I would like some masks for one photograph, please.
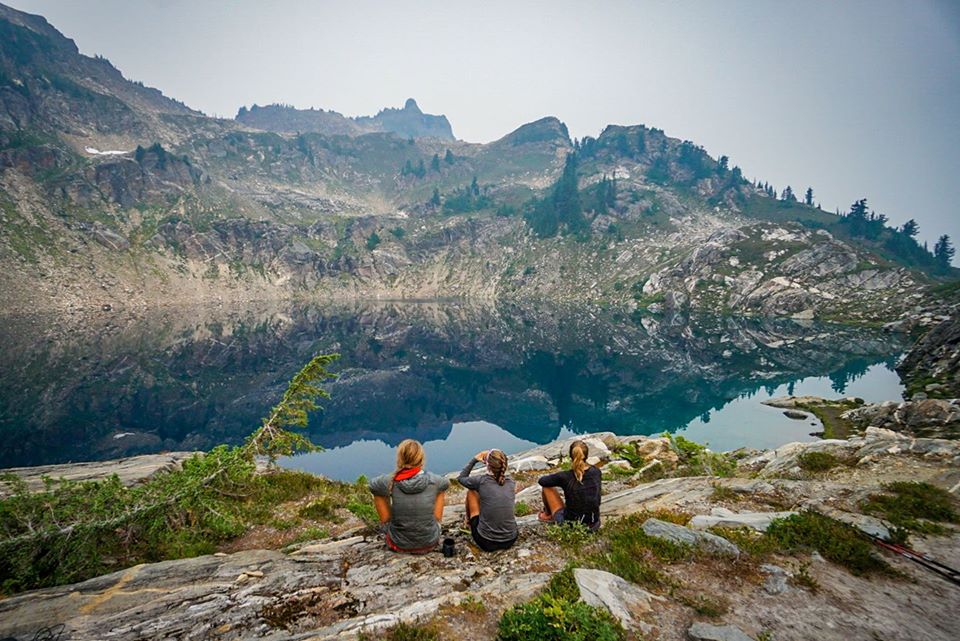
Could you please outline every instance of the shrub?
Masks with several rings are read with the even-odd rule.
[[[437,629],[431,625],[424,625],[401,623],[389,629],[373,635],[369,633],[361,633],[358,637],[358,641],[372,641],[376,640],[385,641],[436,641],[440,638]]]
[[[945,531],[937,522],[957,523],[960,519],[955,508],[955,499],[945,490],[924,482],[895,482],[884,486],[885,493],[870,496],[861,503],[861,507],[865,512],[882,517],[898,528],[925,534],[939,534]]]
[[[822,452],[813,451],[800,454],[797,459],[798,464],[800,468],[806,471],[815,472],[827,471],[841,464],[841,460],[834,455],[828,452]]]
[[[523,501],[517,501],[515,504],[515,514],[517,517],[521,517],[529,515],[533,513],[533,509],[530,505]]]
[[[853,527],[814,512],[805,512],[774,521],[768,529],[766,535],[776,543],[779,549],[788,552],[793,552],[806,548],[811,548],[816,550],[827,559],[845,567],[855,575],[884,574],[893,574],[892,568],[884,561],[873,553],[872,545]]]
[[[676,436],[664,433],[670,439],[671,445],[676,453],[683,468],[681,471],[683,476],[714,476],[729,477],[733,475],[736,470],[736,463],[724,454],[712,452],[705,446],[689,440],[681,436]]]
[[[529,603],[518,605],[504,612],[498,624],[497,641],[622,641],[625,637],[623,629],[610,613],[604,609],[593,607],[579,601],[571,601],[543,594]]]
[[[336,505],[332,497],[324,496],[322,498],[312,501],[301,508],[298,513],[300,517],[319,521],[331,519],[335,515]]]
[[[346,509],[362,520],[367,526],[374,527],[379,524],[379,517],[372,503],[364,502],[354,497],[346,506]]]

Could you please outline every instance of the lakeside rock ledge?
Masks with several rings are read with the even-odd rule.
[[[434,622],[446,639],[457,636],[443,625],[462,625],[464,616],[475,616],[475,638],[493,638],[498,615],[509,606],[531,599],[571,557],[572,551],[551,538],[534,514],[520,518],[520,539],[511,550],[490,554],[479,552],[460,529],[462,496],[452,492],[444,517],[445,535],[456,539],[456,555],[401,556],[387,551],[377,533],[352,531],[338,540],[319,540],[290,553],[259,549],[140,565],[71,585],[33,591],[0,599],[0,637],[29,639],[44,626],[64,624],[62,641],[160,639],[260,639],[274,641],[349,639],[364,633],[375,634],[400,622]],[[957,589],[898,556],[885,555],[885,560],[906,577],[858,577],[814,554],[777,557],[771,561],[782,579],[775,590],[769,590],[766,571],[753,570],[748,559],[712,555],[662,570],[696,594],[726,602],[724,613],[710,618],[664,592],[616,588],[622,580],[591,571],[576,575],[586,601],[606,607],[630,628],[663,640],[714,637],[722,632],[730,638],[823,639],[947,639],[960,627]],[[895,480],[925,481],[958,494],[960,490],[960,442],[914,437],[870,427],[858,438],[791,444],[742,457],[733,477],[694,476],[648,480],[617,474],[606,480],[602,512],[606,524],[614,517],[665,509],[693,516],[692,528],[742,523],[760,530],[785,512],[815,507],[857,525],[870,517],[859,513],[860,500]],[[960,566],[958,528],[949,525],[944,535],[915,538],[911,545],[949,565]],[[606,433],[587,435],[612,451],[624,443],[663,455],[662,438],[620,437]],[[847,463],[819,475],[799,468],[798,457],[805,452],[828,452]],[[519,482],[522,499],[538,508],[537,472]],[[565,444],[557,442],[511,457],[515,460],[560,452]],[[786,581],[802,568],[820,588],[812,591]]]

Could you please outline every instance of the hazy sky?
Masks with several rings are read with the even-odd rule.
[[[485,143],[545,114],[566,121],[572,136],[597,135],[606,124],[646,124],[702,145],[713,155],[727,154],[747,175],[801,192],[810,185],[825,209],[844,208],[861,196],[897,224],[916,217],[925,241],[947,232],[960,245],[960,3],[954,0],[774,1],[755,0],[579,2],[347,1],[343,2],[184,0],[5,0],[14,7],[44,16],[86,53],[106,55],[128,78],[142,81],[206,113],[232,117],[240,105],[277,102],[334,109],[348,115],[367,115],[414,97],[425,112],[446,114],[460,139]]]

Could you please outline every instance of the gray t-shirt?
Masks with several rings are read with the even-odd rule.
[[[434,519],[434,508],[437,495],[449,488],[449,482],[443,477],[424,471],[410,478],[394,483],[392,493],[390,491],[391,474],[381,475],[369,481],[369,489],[375,496],[391,497],[391,519],[387,526],[387,531],[392,541],[397,547],[410,550],[429,547],[437,543],[441,532],[440,524]]]
[[[477,532],[485,539],[492,542],[507,542],[517,538],[518,532],[515,514],[515,481],[507,476],[503,485],[498,484],[495,478],[488,473],[474,476],[469,475],[478,461],[472,457],[458,477],[458,482],[464,487],[478,492],[480,500],[480,511]]]

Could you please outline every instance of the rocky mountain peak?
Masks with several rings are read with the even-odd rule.
[[[565,124],[554,116],[548,116],[523,125],[494,143],[497,144],[518,145],[542,142],[547,143],[552,142],[562,146],[569,146],[571,143],[568,130]]]
[[[322,109],[297,109],[290,105],[275,104],[262,107],[255,105],[249,109],[241,107],[236,117],[237,121],[254,128],[280,133],[300,133],[309,132],[330,135],[341,135],[358,136],[366,134],[383,132],[392,133],[404,138],[433,138],[455,141],[450,124],[445,115],[424,114],[413,98],[408,98],[402,108],[384,108],[374,116],[347,117],[335,111],[326,111]]]

